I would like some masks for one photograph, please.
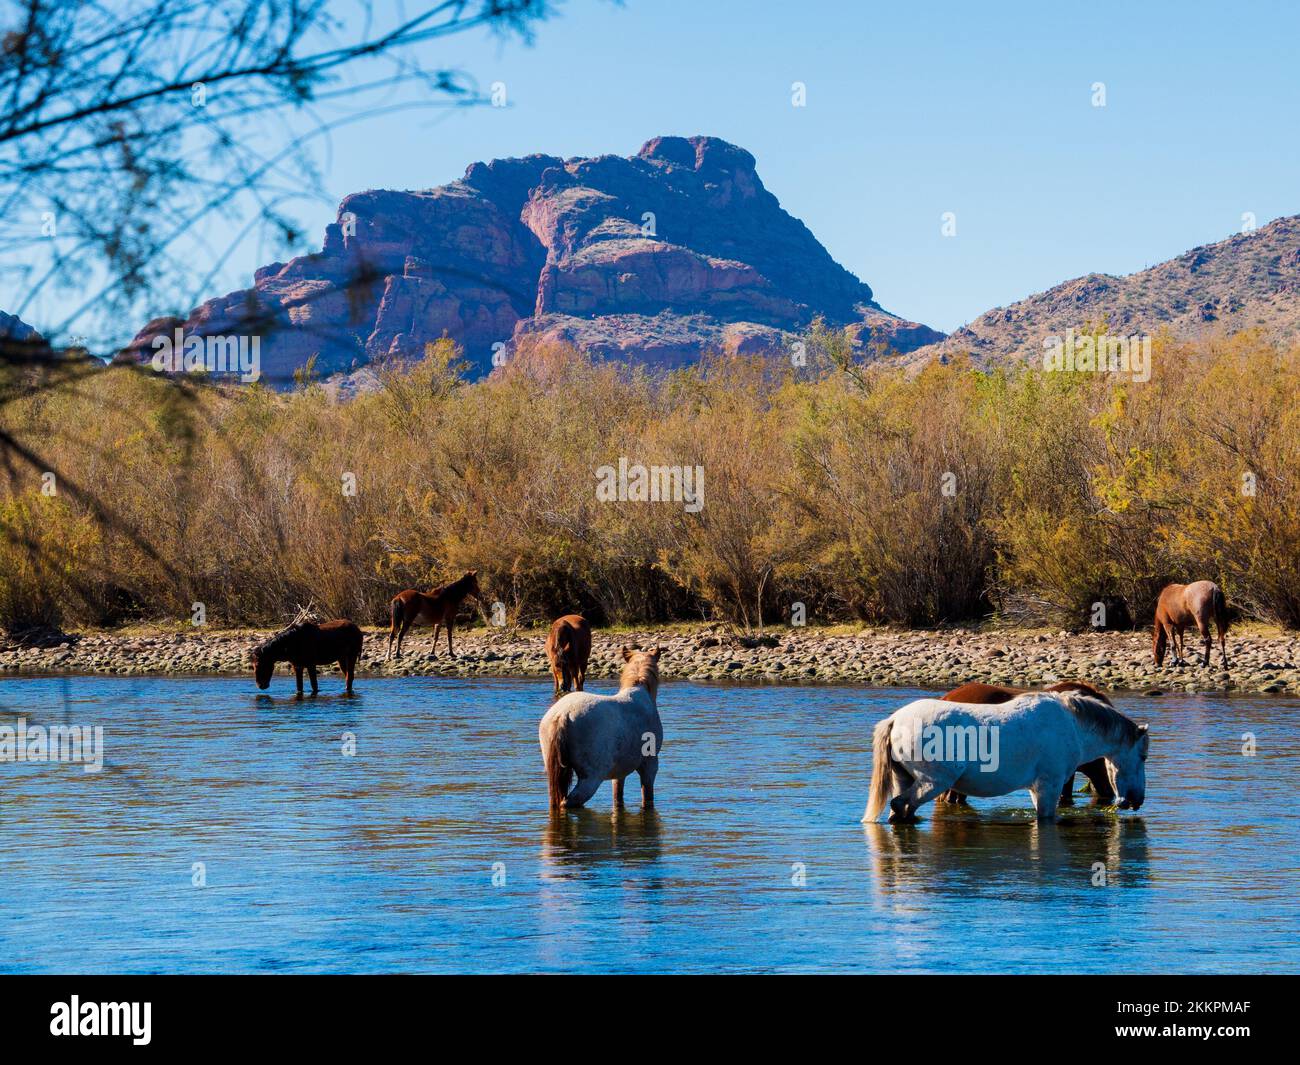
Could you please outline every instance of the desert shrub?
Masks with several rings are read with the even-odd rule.
[[[836,589],[847,607],[860,616],[916,625],[958,620],[982,614],[995,544],[987,525],[1002,472],[996,440],[985,420],[987,382],[964,364],[932,365],[915,377],[875,373],[858,379],[830,378],[804,390],[799,418],[792,429],[797,478],[791,487],[793,536],[805,554],[785,564],[786,575],[802,572]]]
[[[1230,600],[1250,615],[1290,627],[1300,627],[1300,349],[1281,351],[1258,334],[1244,334],[1203,347],[1186,346],[1179,352],[1187,383],[1183,414],[1182,451],[1175,465],[1184,476],[1187,506],[1169,535],[1183,556],[1194,561],[1193,572],[1221,578]]]
[[[322,611],[382,623],[390,597],[404,586],[431,587],[478,568],[488,607],[499,600],[511,622],[531,623],[577,608],[601,622],[649,623],[708,616],[752,627],[786,618],[797,601],[813,622],[852,618],[930,625],[1002,614],[1085,626],[1097,601],[1143,623],[1163,582],[1213,577],[1249,615],[1300,627],[1300,353],[1251,334],[1187,343],[1157,341],[1151,381],[1029,370],[978,373],[960,359],[912,373],[858,360],[847,339],[820,325],[809,340],[816,365],[796,369],[774,360],[722,356],[660,377],[584,357],[561,345],[532,345],[484,381],[466,382],[452,343],[432,344],[418,363],[379,365],[377,390],[344,402],[309,380],[292,393],[173,380],[115,368],[47,387],[8,387],[0,397],[11,460],[0,468],[0,624],[100,624],[140,617],[186,621],[199,602],[213,625],[276,624],[311,600]],[[598,499],[596,470],[623,459],[632,464],[704,467],[704,508]],[[57,496],[41,495],[41,473],[56,474]]]
[[[85,513],[79,514],[65,500],[32,492],[0,499],[0,620],[0,628],[11,631],[37,626],[59,625],[77,619],[101,619],[107,588],[97,571],[97,553],[101,540],[94,522]]]

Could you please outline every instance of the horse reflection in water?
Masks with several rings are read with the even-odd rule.
[[[568,875],[569,871],[580,871],[594,863],[619,862],[630,866],[656,862],[661,856],[661,819],[654,809],[636,812],[617,807],[610,813],[587,810],[575,815],[549,817],[543,831],[540,861],[543,877]]]
[[[903,904],[911,891],[981,895],[1041,897],[1042,885],[1077,885],[1081,890],[1105,887],[1126,888],[1150,883],[1147,829],[1142,819],[1082,816],[1050,822],[1023,817],[991,819],[965,810],[942,810],[925,825],[864,823],[874,879],[883,897]]]

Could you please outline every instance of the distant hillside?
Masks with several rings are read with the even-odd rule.
[[[996,365],[1042,358],[1044,337],[1106,323],[1108,333],[1118,336],[1159,333],[1163,328],[1180,337],[1193,337],[1211,330],[1234,332],[1259,325],[1282,340],[1300,339],[1300,216],[1282,218],[1256,230],[1198,248],[1146,270],[1124,276],[1089,274],[1007,306],[993,309],[940,342],[921,347],[904,357],[907,363],[922,362],[936,356],[968,351],[979,365]]]
[[[944,334],[890,314],[874,303],[871,288],[837,263],[802,222],[788,214],[763,186],[750,153],[717,138],[668,136],[652,139],[633,157],[562,158],[540,155],[470,165],[461,181],[422,191],[367,191],[345,197],[318,253],[258,269],[253,287],[208,301],[186,318],[156,318],[137,335],[125,357],[148,360],[154,336],[173,333],[260,336],[262,373],[274,384],[284,384],[312,358],[318,375],[348,374],[384,357],[413,358],[444,334],[459,343],[479,370],[487,370],[496,351],[508,354],[525,336],[564,341],[603,357],[670,367],[691,361],[707,350],[758,351],[781,349],[821,314],[829,324],[850,328],[860,342],[907,352]]]
[[[16,316],[0,311],[0,340],[21,343],[31,342],[40,343],[43,339],[37,331]]]
[[[0,311],[0,360],[7,364],[14,365],[27,364],[34,360],[44,360],[50,358],[52,354],[49,344],[39,332],[16,316]]]

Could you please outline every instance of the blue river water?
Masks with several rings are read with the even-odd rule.
[[[634,776],[624,812],[613,812],[607,784],[586,810],[550,816],[535,727],[550,703],[550,680],[361,679],[351,700],[328,675],[318,699],[293,700],[292,682],[279,675],[266,695],[245,678],[32,677],[0,680],[0,723],[102,725],[106,767],[93,774],[76,765],[0,762],[0,972],[1300,972],[1300,774],[1300,702],[1268,696],[1120,698],[1117,704],[1152,728],[1146,804],[1138,814],[1093,806],[1086,796],[1055,825],[1034,823],[1027,793],[978,801],[969,812],[926,807],[917,826],[861,825],[869,778],[871,725],[921,692],[844,687],[732,686],[665,681],[659,700],[666,735],[653,812],[643,814]]]

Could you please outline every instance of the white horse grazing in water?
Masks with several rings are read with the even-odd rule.
[[[873,740],[873,770],[865,821],[875,820],[888,801],[893,821],[910,821],[920,806],[951,788],[970,796],[995,797],[1028,787],[1039,820],[1053,820],[1062,788],[1077,766],[1104,757],[1120,808],[1138,809],[1144,801],[1146,760],[1150,744],[1146,724],[1139,725],[1104,702],[1080,692],[1026,694],[1004,704],[957,703],[931,698],[915,700],[875,726]]]
[[[653,787],[663,735],[656,699],[659,679],[658,664],[662,648],[647,652],[625,646],[622,651],[625,662],[617,695],[609,696],[577,691],[559,698],[543,717],[539,727],[539,737],[547,774],[551,808],[580,808],[592,797],[604,779],[613,780],[613,803],[622,806],[624,777],[635,771],[641,780],[643,809],[653,807]],[[578,782],[566,795],[571,778],[576,773]]]

